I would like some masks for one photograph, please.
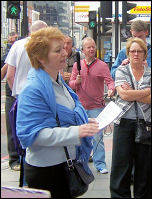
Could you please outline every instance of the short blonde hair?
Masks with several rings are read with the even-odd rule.
[[[25,46],[32,65],[35,69],[42,68],[43,70],[43,67],[39,60],[41,59],[48,60],[48,55],[50,48],[51,40],[55,39],[59,39],[64,41],[65,37],[64,35],[58,28],[54,27],[48,27],[41,29],[33,33],[32,33],[30,38]]]
[[[82,46],[83,50],[84,48],[85,43],[89,41],[93,41],[95,43],[94,39],[90,37],[85,37],[82,41]],[[95,45],[96,47],[96,44]]]
[[[129,38],[126,44],[126,54],[129,58],[129,53],[131,45],[134,43],[138,43],[143,50],[144,50],[145,58],[146,60],[148,52],[148,51],[147,47],[145,43],[142,39],[136,37],[134,38]]]

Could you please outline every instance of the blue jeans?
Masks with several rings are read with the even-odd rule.
[[[95,134],[93,138],[94,138],[93,141],[93,161],[95,166],[97,170],[102,169],[106,169],[105,154],[105,149],[103,139],[103,133],[101,130],[99,133]],[[89,118],[96,118],[99,114],[104,108],[96,108],[98,109],[86,110],[88,117]]]

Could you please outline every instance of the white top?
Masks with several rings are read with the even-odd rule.
[[[27,75],[29,70],[32,66],[29,58],[24,46],[27,41],[28,38],[24,38],[24,39],[19,40],[14,43],[11,48],[6,58],[5,63],[6,63],[12,66],[16,67],[16,69],[13,86],[12,91],[12,96],[14,96],[19,95],[21,90],[24,86],[26,82],[27,78]]]

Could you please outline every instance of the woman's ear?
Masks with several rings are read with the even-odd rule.
[[[145,61],[147,57],[146,56],[145,54],[145,58],[144,56],[143,61]]]
[[[144,61],[147,59],[148,53],[148,52],[144,54],[143,62]]]
[[[41,64],[43,67],[45,64],[46,62],[47,61],[41,58],[38,59],[38,60]]]

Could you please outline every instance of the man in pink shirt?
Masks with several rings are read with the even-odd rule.
[[[100,60],[95,57],[96,51],[96,45],[94,41],[91,37],[87,37],[82,41],[82,45],[84,56],[85,54],[85,59],[84,59],[80,61],[81,66],[80,75],[77,67],[77,63],[75,62],[73,66],[71,77],[69,82],[69,86],[73,89],[75,89],[77,93],[82,104],[86,110],[89,118],[96,118],[100,112],[104,109],[105,105],[104,98],[103,99],[104,93],[104,82],[108,87],[108,96],[110,97],[114,95],[115,90],[114,86],[114,82],[111,77],[109,68],[107,64]],[[102,173],[108,173],[108,171],[106,167],[105,158],[105,150],[103,140],[103,134],[101,131],[100,133],[95,136],[94,135],[93,144],[93,161],[95,166],[97,170],[98,171]]]

